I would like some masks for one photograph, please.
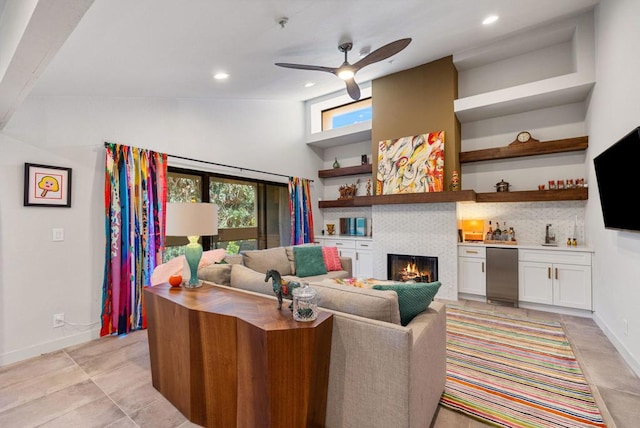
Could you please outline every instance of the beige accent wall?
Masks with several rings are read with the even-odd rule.
[[[449,190],[452,171],[460,171],[459,154],[461,145],[460,138],[460,124],[454,113],[454,100],[458,97],[457,72],[451,55],[441,59],[407,70],[383,77],[372,81],[373,116],[372,121],[372,148],[373,180],[377,177],[377,158],[379,141],[438,131],[445,131],[445,190]]]

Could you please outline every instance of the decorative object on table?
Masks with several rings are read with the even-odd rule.
[[[274,269],[269,269],[266,273],[265,280],[263,281],[268,282],[270,278],[272,281],[272,287],[275,294],[278,300],[278,310],[280,310],[282,306],[283,298],[292,299],[292,290],[301,286],[300,283],[292,281],[287,281],[283,279],[278,271]],[[293,309],[293,303],[289,305],[289,309]]]
[[[565,184],[564,180],[557,180],[557,189],[560,190],[564,190],[565,188]]]
[[[198,266],[204,250],[198,241],[201,236],[212,236],[218,234],[218,225],[217,206],[209,203],[193,203],[166,203],[166,236],[187,236],[189,242],[185,247],[185,257],[189,266],[190,276],[189,281],[184,286],[187,288],[196,288],[201,286],[202,284],[197,275]]]
[[[362,154],[364,155],[361,155],[361,165],[367,165],[368,163],[368,156],[366,154]]]
[[[296,288],[292,291],[293,297],[293,317],[295,321],[307,322],[314,321],[317,317],[318,310],[317,309],[317,292],[314,288],[310,287],[308,283],[304,283],[301,287]]]
[[[522,131],[517,134],[517,135],[515,140],[511,143],[508,145],[510,146],[529,143],[540,143],[540,140],[536,139],[532,137],[530,132],[526,131]]]
[[[182,283],[182,279],[183,281],[182,275],[171,275],[168,280],[169,284],[173,287],[179,287]]]
[[[439,192],[444,190],[444,131],[380,141],[378,145],[378,162],[375,194],[380,195],[410,193]]]
[[[355,183],[348,185],[343,185],[339,187],[340,196],[339,199],[351,199],[355,197],[356,196],[359,183],[359,178]]]
[[[504,181],[505,180],[501,180],[501,182],[500,182],[495,185],[497,192],[508,192],[509,190],[509,183]]]
[[[371,196],[371,191],[372,187],[371,183],[371,179],[367,179],[366,188],[366,196]]]
[[[452,170],[452,178],[450,184],[450,191],[456,191],[460,190],[459,175],[458,171],[454,170],[453,172]]]
[[[548,182],[549,190],[556,190],[557,188],[557,186],[555,180],[549,180]]]
[[[333,168],[335,169],[340,168],[340,165],[337,159],[337,157],[336,157],[333,164]]]
[[[327,231],[328,235],[334,235],[335,233],[335,224],[327,224]]]
[[[538,190],[545,190],[545,186],[544,184],[540,184],[539,186],[538,184]]]
[[[25,163],[24,172],[24,206],[68,207],[71,207],[71,182],[72,172],[71,168]]]
[[[467,415],[494,426],[527,427],[557,426],[570,427],[606,427],[589,384],[583,373],[561,323],[556,321],[528,318],[447,304],[446,312],[447,348],[447,374],[444,392],[440,399],[440,404],[447,408]]]

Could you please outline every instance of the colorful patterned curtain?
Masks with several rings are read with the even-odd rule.
[[[291,218],[291,245],[314,242],[314,230],[310,190],[310,180],[296,177],[289,177],[288,189],[289,191],[289,206]]]
[[[105,201],[105,230],[106,234],[105,263],[103,286],[101,336],[117,333],[122,334],[134,330],[146,328],[146,316],[143,303],[143,287],[150,285],[151,275],[159,259],[158,256],[164,247],[165,214],[167,195],[167,155],[137,148],[109,143],[106,146]]]

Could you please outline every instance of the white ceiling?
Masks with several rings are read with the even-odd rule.
[[[513,32],[581,13],[593,7],[598,0],[250,0],[95,0],[33,86],[30,94],[47,96],[192,97],[285,100],[305,100],[344,89],[343,82],[329,73],[287,69],[274,66],[275,61],[338,67],[344,59],[337,47],[342,41],[353,41],[354,47],[348,58],[351,63],[357,62],[362,48],[376,49],[399,38],[411,37],[413,41],[407,48],[388,60],[365,67],[355,77],[360,83],[416,66],[504,37]],[[494,26],[484,27],[480,22],[490,13],[501,16]],[[212,74],[223,70],[230,74],[230,78],[223,82],[212,80]],[[283,29],[278,23],[279,17],[288,17],[288,22]],[[317,84],[305,89],[304,84],[311,81]]]

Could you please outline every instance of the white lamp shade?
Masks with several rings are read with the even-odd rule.
[[[210,203],[166,203],[166,236],[209,236],[218,234],[218,226],[217,206]]]

